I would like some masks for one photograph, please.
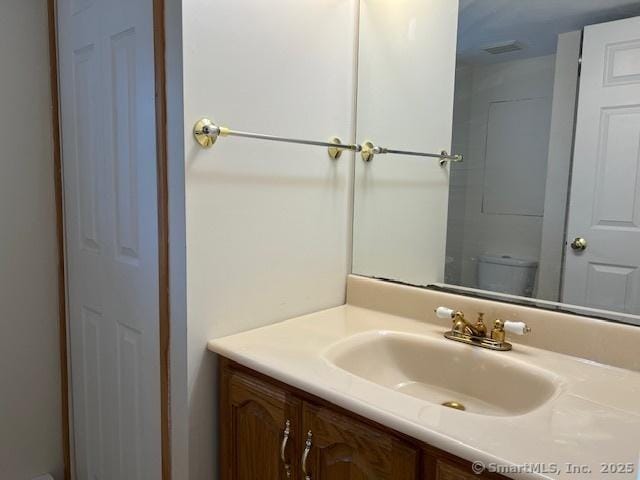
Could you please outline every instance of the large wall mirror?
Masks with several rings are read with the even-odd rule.
[[[636,0],[459,0],[404,1],[361,0],[357,129],[359,141],[369,140],[376,149],[369,160],[357,158],[355,180],[353,273],[496,299],[570,311],[640,325],[640,3]],[[436,154],[444,149],[464,156],[463,162],[441,162],[435,157],[386,153],[389,149]],[[428,13],[439,8],[437,25]]]

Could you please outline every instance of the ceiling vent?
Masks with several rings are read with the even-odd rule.
[[[517,41],[508,41],[491,45],[482,49],[488,53],[493,55],[497,55],[512,52],[523,50],[524,46],[523,44]]]

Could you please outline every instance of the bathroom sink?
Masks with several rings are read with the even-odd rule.
[[[494,416],[513,416],[525,414],[539,407],[552,398],[561,384],[557,375],[521,361],[510,358],[510,352],[493,352],[457,343],[441,338],[386,331],[374,331],[355,335],[333,345],[324,353],[325,359],[337,367],[364,379],[404,394],[437,404],[465,410],[470,413]]]

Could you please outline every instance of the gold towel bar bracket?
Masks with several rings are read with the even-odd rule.
[[[392,154],[435,158],[439,159],[440,166],[444,166],[449,162],[463,162],[463,155],[459,154],[449,154],[446,150],[442,150],[439,154],[411,151],[399,150],[376,146],[373,142],[368,140],[362,145],[361,156],[363,161],[368,162],[372,161],[375,155],[384,154]]]

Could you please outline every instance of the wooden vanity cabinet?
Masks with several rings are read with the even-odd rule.
[[[221,479],[245,480],[268,479],[279,480],[296,479],[300,470],[298,450],[294,447],[301,443],[300,428],[301,402],[289,392],[233,369],[223,369],[220,375],[220,431]],[[283,447],[284,437],[288,429],[288,438]]]
[[[444,454],[444,452],[434,451],[423,454],[424,467],[423,480],[451,480],[506,479],[500,475],[487,473],[479,474],[473,474],[470,462],[460,459],[448,454]]]
[[[311,395],[241,366],[225,358],[220,358],[219,368],[220,462],[220,479],[225,480],[456,480],[501,479],[506,478],[493,474],[474,475],[470,463],[354,414]],[[307,474],[303,473],[303,458],[308,447],[305,464]]]
[[[303,407],[303,432],[312,432],[310,453],[307,462],[307,470],[312,479],[323,480],[365,480],[369,479],[390,480],[413,480],[417,479],[418,453],[416,449],[393,436],[371,427],[348,416],[335,412],[333,409],[304,402]]]

